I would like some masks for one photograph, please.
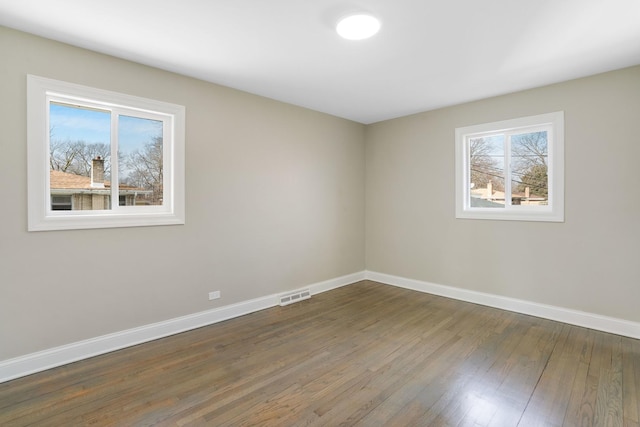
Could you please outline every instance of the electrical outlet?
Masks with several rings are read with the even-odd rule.
[[[221,295],[220,291],[212,291],[214,292],[209,292],[209,300],[219,299],[221,296]]]

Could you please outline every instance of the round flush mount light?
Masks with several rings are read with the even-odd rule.
[[[379,30],[381,25],[379,20],[372,15],[364,14],[355,14],[344,17],[337,24],[336,29],[337,33],[342,37],[349,40],[362,40],[370,37],[376,34]]]

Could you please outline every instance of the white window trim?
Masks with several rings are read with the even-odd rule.
[[[31,75],[27,75],[27,144],[28,166],[28,231],[36,231],[103,228],[167,225],[185,224],[185,200],[184,161],[185,107],[178,105],[74,84]],[[50,207],[49,160],[49,100],[76,100],[83,103],[134,112],[140,117],[150,116],[154,117],[163,116],[172,125],[164,127],[164,141],[172,141],[163,144],[164,184],[165,195],[162,206],[141,206],[129,207],[111,206],[111,210],[81,211],[52,211]],[[111,185],[117,198],[117,185]]]
[[[455,132],[456,218],[467,219],[506,220],[537,221],[564,222],[564,111],[551,113],[471,126],[456,128]],[[471,207],[470,204],[468,139],[490,132],[511,132],[520,129],[527,129],[550,125],[550,131],[548,135],[548,153],[549,165],[548,169],[549,185],[549,206],[511,206],[508,202],[505,208],[493,208]]]

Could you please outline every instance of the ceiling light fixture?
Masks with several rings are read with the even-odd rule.
[[[342,18],[338,23],[336,27],[337,33],[342,37],[349,40],[361,40],[374,36],[379,30],[381,25],[379,20],[373,16],[366,14],[355,14]]]

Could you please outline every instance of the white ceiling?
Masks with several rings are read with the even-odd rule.
[[[264,0],[0,0],[0,24],[60,41],[364,123],[368,123],[640,64],[640,0]],[[383,21],[381,31],[368,41],[341,40],[333,30],[337,19],[345,14],[361,11],[373,13]]]

